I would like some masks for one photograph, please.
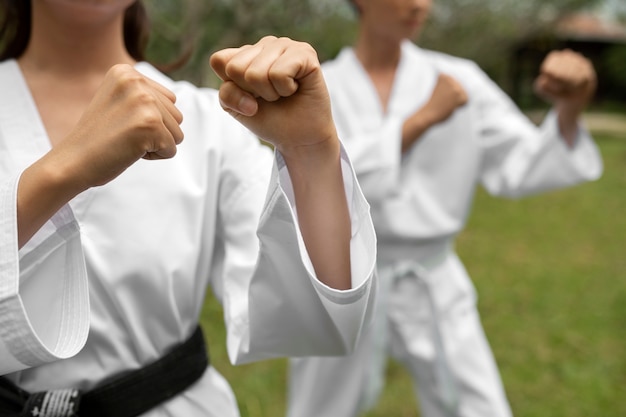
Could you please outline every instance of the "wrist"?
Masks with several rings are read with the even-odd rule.
[[[576,106],[569,103],[564,104],[555,104],[555,109],[557,114],[558,126],[561,134],[568,146],[572,147],[578,134],[579,124],[579,119],[582,112],[582,107]]]
[[[407,151],[430,127],[436,124],[434,114],[424,107],[415,113],[405,121],[402,127],[402,152]]]
[[[289,170],[292,175],[296,172],[303,172],[301,173],[314,172],[319,174],[321,170],[330,165],[334,165],[339,159],[341,150],[341,144],[335,132],[325,139],[316,142],[304,145],[288,146],[277,146],[277,150],[281,153]]]
[[[82,176],[78,174],[79,170],[60,152],[54,148],[32,165],[29,169],[33,170],[34,175],[39,182],[42,191],[48,191],[51,195],[56,196],[59,201],[59,206],[61,206],[69,201],[77,195],[89,188]]]
[[[17,196],[18,242],[20,248],[35,234],[37,230],[61,208],[83,190],[70,181],[70,171],[54,163],[49,153],[34,163],[21,174],[18,185]]]

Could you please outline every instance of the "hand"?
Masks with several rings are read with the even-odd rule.
[[[80,191],[90,187],[105,184],[116,177],[140,158],[149,159],[172,158],[176,152],[176,145],[182,142],[183,134],[179,125],[182,121],[182,114],[174,105],[176,98],[171,91],[138,73],[133,67],[126,65],[118,65],[111,68],[77,125],[66,139],[62,141],[47,155],[47,159],[56,158],[57,165],[65,167]]]
[[[558,108],[580,113],[593,97],[597,84],[597,76],[591,61],[582,55],[571,50],[567,49],[560,51],[553,51],[546,57],[541,66],[540,73],[534,84],[536,94],[552,103]]]
[[[537,94],[553,104],[557,112],[559,129],[568,146],[573,146],[578,130],[578,118],[592,98],[595,92],[597,84],[597,78],[596,73],[591,62],[579,53],[567,49],[562,51],[554,51],[549,54],[542,64],[539,75],[535,81],[534,88]]]
[[[436,84],[430,97],[426,104],[406,119],[402,127],[402,135],[401,150],[403,153],[409,150],[422,136],[428,129],[448,119],[454,112],[458,108],[466,104],[468,99],[467,94],[462,85],[451,76],[444,74],[440,74]]]
[[[212,55],[210,63],[217,75],[224,81],[219,92],[222,107],[245,126],[261,138],[273,144],[284,155],[295,153],[300,149],[335,141],[337,136],[331,113],[329,95],[321,71],[320,65],[316,52],[310,45],[285,38],[270,37],[262,38],[257,44],[219,51]]]
[[[141,158],[150,159],[170,158],[176,154],[176,145],[182,141],[183,135],[179,125],[182,121],[182,115],[175,106],[175,95],[165,88],[141,75],[129,65],[116,65],[109,70],[91,102],[70,134],[53,147],[50,151],[24,171],[20,178],[17,197],[18,243],[20,248],[62,206],[78,194],[91,187],[105,184],[115,178],[127,168]]]
[[[467,94],[462,85],[452,77],[446,74],[440,74],[430,98],[422,109],[430,115],[432,124],[438,124],[448,119],[454,112],[457,108],[463,106],[468,100]]]

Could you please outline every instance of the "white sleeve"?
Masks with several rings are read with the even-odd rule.
[[[70,357],[78,353],[86,341],[89,327],[89,300],[86,273],[78,228],[69,206],[64,206],[28,243],[22,250],[18,250],[16,195],[19,176],[0,182],[0,375]]]
[[[231,361],[236,364],[277,357],[345,354],[353,349],[364,327],[369,322],[375,291],[373,287],[376,246],[375,236],[368,205],[361,192],[349,161],[342,148],[342,165],[352,224],[351,254],[352,274],[352,289],[344,291],[328,288],[316,278],[298,226],[289,175],[281,155],[276,152],[270,178],[260,173],[259,168],[269,173],[270,164],[261,163],[263,152],[252,153],[244,150],[238,154],[239,165],[249,168],[257,164],[256,175],[238,174],[253,178],[254,183],[228,190],[230,198],[220,210],[221,214],[224,259],[219,268],[223,278],[219,290],[223,302],[227,333],[227,347]]]
[[[559,130],[556,114],[551,110],[540,127],[535,126],[497,86],[484,74],[477,69],[474,88],[479,100],[478,111],[480,145],[484,148],[481,180],[486,189],[492,194],[514,198],[569,186],[599,178],[603,169],[602,159],[596,145],[587,130],[581,125],[573,147],[568,147]]]

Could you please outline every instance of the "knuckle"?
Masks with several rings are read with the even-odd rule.
[[[144,79],[142,77],[138,72],[131,68],[129,69],[122,69],[116,72],[117,78],[120,85],[125,86],[133,86],[137,84]]]
[[[117,64],[113,66],[109,69],[108,73],[117,78],[119,78],[125,76],[126,74],[134,72],[134,69],[130,66],[126,64]]]
[[[128,69],[124,68],[116,68],[111,70],[115,79],[116,84],[115,85],[117,90],[121,92],[129,92],[136,91],[140,90],[145,81],[142,76],[132,68]]]
[[[266,82],[268,79],[268,72],[264,71],[259,68],[249,68],[243,75],[243,79],[246,83],[251,84],[258,84]]]
[[[149,130],[158,130],[162,123],[162,119],[159,111],[153,108],[145,108],[140,110],[138,115],[137,122],[138,126],[142,129]]]
[[[267,75],[267,77],[270,81],[275,82],[280,82],[285,76],[284,72],[278,68],[272,67],[268,70]]]
[[[177,152],[177,147],[170,142],[171,141],[164,140],[162,143],[162,153],[161,153],[164,158],[170,158],[175,156]]]
[[[173,116],[176,121],[179,125],[182,124],[182,123],[184,119],[183,115],[180,111],[176,110],[173,114]]]
[[[317,50],[310,44],[306,42],[297,42],[298,45],[302,47],[303,51],[308,54],[315,58],[317,61],[318,57]]]
[[[302,42],[295,41],[292,39],[286,36],[280,36],[282,37],[276,38],[276,41],[284,47],[288,47],[291,45],[298,45],[302,43]]]
[[[137,90],[134,97],[138,104],[148,107],[153,107],[157,105],[157,98],[152,94],[144,89],[141,89]]]
[[[233,79],[241,79],[243,78],[245,73],[245,69],[238,65],[232,62],[229,62],[225,67],[224,71],[228,78]]]

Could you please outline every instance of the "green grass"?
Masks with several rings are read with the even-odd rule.
[[[605,136],[597,138],[605,163],[605,173],[599,181],[518,201],[496,199],[479,190],[468,226],[459,238],[457,248],[479,292],[479,307],[485,329],[497,359],[515,417],[626,417],[626,238],[626,132],[621,136]],[[213,364],[231,383],[240,403],[242,417],[280,417],[284,415],[286,360],[277,360],[236,367],[230,365],[226,356],[221,308],[210,297],[201,316],[209,341]],[[387,385],[380,402],[366,417],[417,417],[411,382],[405,371],[396,364],[390,363]]]

